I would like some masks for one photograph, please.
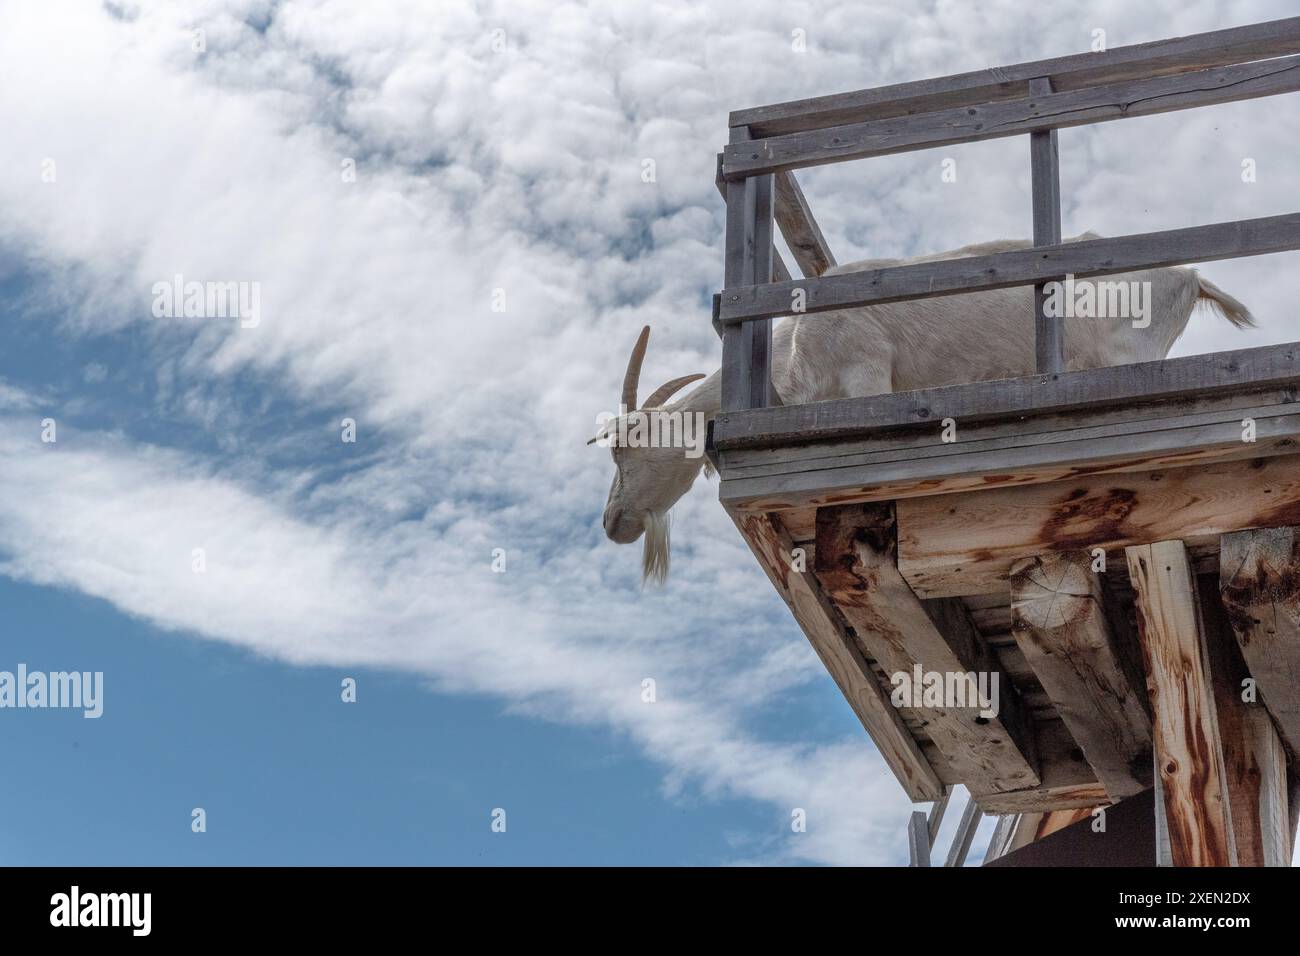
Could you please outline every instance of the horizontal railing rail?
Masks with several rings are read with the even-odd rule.
[[[1197,35],[739,111],[730,115],[731,141],[719,156],[717,184],[727,203],[724,290],[715,298],[714,321],[723,341],[722,402],[723,412],[765,407],[779,401],[771,382],[771,318],[1023,285],[1035,286],[1036,369],[1042,374],[1064,371],[1061,318],[1045,314],[1047,284],[1071,275],[1080,278],[1300,249],[1300,213],[1062,244],[1057,129],[1300,91],[1300,17]],[[1034,244],[1027,249],[825,276],[835,262],[793,173],[796,169],[900,152],[1023,134],[1030,136]],[[804,277],[795,280],[773,246],[774,225],[780,228]]]
[[[923,112],[929,112],[1026,96],[1032,79],[1048,78],[1054,90],[1064,91],[1300,53],[1300,16],[1188,36],[1114,48],[1106,51],[1082,53],[953,75],[734,111],[728,125],[747,129],[752,139]]]
[[[1067,275],[1086,278],[1182,264],[1263,255],[1300,248],[1300,212],[1290,214],[1140,234],[1033,247],[987,255],[947,259],[821,277],[731,288],[722,292],[717,319],[724,324],[752,321],[790,314],[795,298],[802,300],[800,313],[816,313],[878,304],[1035,284]]]

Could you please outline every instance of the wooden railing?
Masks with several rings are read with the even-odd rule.
[[[1064,370],[1062,320],[1044,314],[1045,286],[1070,274],[1082,278],[1143,269],[1300,249],[1300,213],[1062,244],[1056,129],[1300,91],[1300,17],[1231,29],[945,77],[737,111],[730,116],[731,140],[719,157],[717,182],[727,204],[724,290],[714,299],[714,322],[723,340],[722,411],[771,406],[771,318],[1022,285],[1035,286],[1036,371],[1055,374]],[[1030,135],[1034,248],[976,257],[928,262],[833,276],[822,276],[835,263],[792,172],[799,168],[1021,134]],[[780,228],[804,277],[794,280],[772,244],[774,223]]]

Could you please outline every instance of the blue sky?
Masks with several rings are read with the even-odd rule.
[[[1287,16],[1288,3],[907,4],[807,3],[344,2],[340,0],[69,3],[8,3],[0,47],[11,80],[0,91],[0,382],[0,668],[104,670],[105,714],[0,711],[2,753],[24,772],[0,777],[0,861],[26,863],[902,863],[909,804],[717,504],[715,486],[703,481],[674,509],[674,568],[665,589],[640,589],[638,551],[607,542],[598,523],[611,475],[607,454],[584,444],[615,400],[628,349],[643,323],[654,327],[644,381],[715,369],[719,350],[706,307],[720,280],[722,216],[712,177],[728,109],[1086,50],[1100,27],[1112,46]],[[1289,212],[1300,189],[1294,102],[1274,99],[1062,132],[1064,231],[1117,234]],[[1027,145],[1018,138],[810,171],[801,181],[839,260],[930,252],[1029,232]],[[1246,335],[1196,316],[1178,354],[1293,340],[1295,254],[1211,265],[1206,275],[1252,307],[1262,328]],[[263,321],[155,318],[151,287],[179,273],[196,280],[259,282]],[[358,703],[338,700],[343,675],[359,678]],[[193,807],[208,811],[208,833],[188,831]],[[507,834],[489,832],[492,808],[507,809]],[[42,419],[58,422],[57,444],[40,442]],[[792,809],[807,810],[808,832],[790,832]],[[940,160],[957,159],[957,183],[940,179]],[[357,421],[357,443],[339,440],[343,418]],[[1241,181],[1242,158],[1257,161],[1258,179]],[[205,549],[206,572],[192,572],[192,549]],[[641,701],[644,679],[656,680],[656,702]]]

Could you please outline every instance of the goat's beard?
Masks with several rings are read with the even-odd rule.
[[[657,585],[664,585],[668,574],[670,559],[670,512],[646,512],[644,523],[643,568],[642,583],[652,582]]]

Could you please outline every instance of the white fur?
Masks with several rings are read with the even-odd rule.
[[[783,318],[773,330],[772,381],[782,402],[788,405],[1027,375],[1034,373],[1033,287],[1024,286]],[[1136,329],[1128,318],[1063,318],[1067,369],[1072,370],[1163,359],[1183,332],[1195,305],[1201,301],[1238,328],[1254,325],[1247,308],[1187,267],[1138,271],[1106,277],[1105,281],[1150,282],[1150,326]],[[606,531],[616,540],[635,540],[638,514],[647,533],[643,561],[644,579],[664,580],[668,567],[667,512],[693,483],[704,461],[672,448],[627,448],[614,451],[617,471],[605,512]],[[840,274],[903,264],[981,255],[1029,247],[1025,240],[1004,240],[903,260],[866,260],[836,267],[826,274]],[[703,412],[710,420],[720,409],[720,372],[715,372],[683,399],[664,406],[664,411]],[[1100,238],[1094,233],[1085,233],[1066,242]]]

